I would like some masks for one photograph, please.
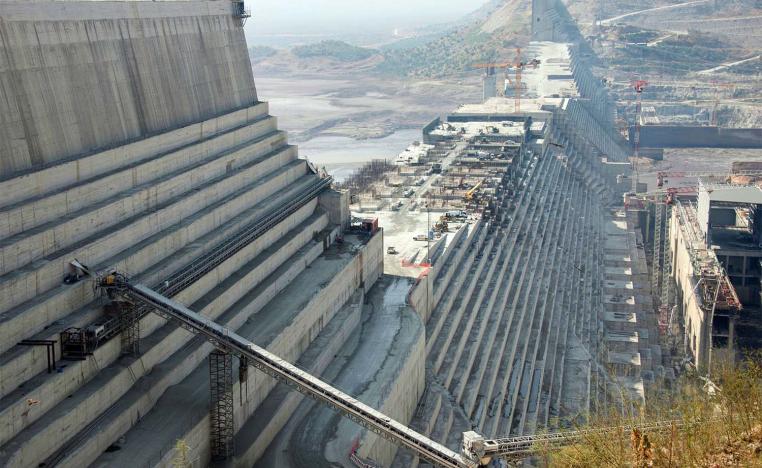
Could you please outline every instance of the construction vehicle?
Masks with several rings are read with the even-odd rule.
[[[441,216],[434,226],[434,231],[439,233],[443,232],[447,232],[449,228],[448,221],[446,216]]]
[[[321,403],[330,406],[349,419],[384,438],[410,449],[423,459],[437,466],[448,468],[474,468],[488,465],[494,459],[520,459],[550,448],[557,448],[577,443],[594,434],[621,436],[629,431],[671,431],[682,423],[675,421],[669,421],[645,424],[636,428],[626,426],[496,439],[487,439],[473,431],[463,433],[461,453],[457,453],[357,400],[273,354],[227,328],[171,299],[164,296],[141,284],[131,282],[129,277],[119,272],[113,271],[96,279],[96,285],[107,293],[108,297],[114,300],[125,301],[148,308],[167,320],[176,322],[184,329],[200,335],[215,345],[218,351],[238,356],[240,360]]]
[[[446,212],[444,216],[448,219],[462,219],[467,217],[467,213],[465,211],[461,210],[454,210]]]
[[[467,202],[472,201],[476,192],[480,189],[483,184],[483,180],[481,181],[480,181],[473,187],[467,191],[463,199]]]

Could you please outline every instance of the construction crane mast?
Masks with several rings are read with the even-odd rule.
[[[472,68],[479,69],[486,69],[488,73],[492,72],[499,68],[505,69],[505,76],[507,83],[513,84],[514,90],[514,108],[515,112],[520,112],[521,104],[522,80],[523,69],[529,65],[535,68],[542,62],[536,58],[528,62],[523,62],[521,55],[521,47],[516,47],[516,55],[513,62],[484,63],[472,65]],[[508,71],[514,69],[515,75],[514,80],[511,82]]]
[[[516,55],[514,63],[515,72],[514,91],[514,112],[520,112],[521,98],[522,74],[522,70],[524,65],[521,60],[521,48],[516,47]]]
[[[165,319],[176,322],[185,329],[202,336],[217,347],[217,352],[237,355],[242,362],[254,367],[305,395],[333,408],[349,419],[384,438],[412,450],[421,458],[437,466],[448,468],[474,468],[487,465],[494,459],[520,459],[550,448],[557,448],[581,442],[592,434],[621,435],[636,428],[623,426],[581,431],[575,431],[497,439],[487,439],[473,431],[464,432],[461,453],[457,453],[407,427],[403,424],[368,406],[251,342],[233,331],[203,316],[141,284],[131,282],[128,276],[118,272],[112,272],[96,279],[96,284],[114,300],[124,300],[150,308]],[[652,430],[657,431],[670,430],[682,423],[674,421],[667,421],[637,426],[640,431]]]
[[[632,193],[637,193],[637,189],[639,182],[639,160],[640,138],[641,117],[642,109],[642,92],[648,84],[648,82],[644,80],[637,80],[633,82],[633,87],[636,93],[636,107],[635,124],[634,147],[634,157],[633,168],[636,176],[633,179]]]

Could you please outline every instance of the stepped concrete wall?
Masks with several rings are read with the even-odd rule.
[[[425,369],[426,365],[425,344],[425,336],[423,325],[417,315],[411,311],[405,318],[405,326],[409,331],[414,330],[415,339],[405,347],[401,346],[399,351],[405,354],[399,365],[395,378],[386,380],[386,386],[380,399],[379,410],[390,417],[407,424],[411,421],[415,412],[418,400],[421,396],[425,387]],[[371,431],[365,431],[357,454],[363,458],[372,460],[384,466],[392,466],[395,456],[399,449],[398,445],[383,438]]]
[[[251,416],[236,434],[236,452],[234,466],[244,468],[252,467],[262,455],[279,432],[286,424],[306,397],[283,384],[279,384],[269,395],[252,417]],[[358,290],[342,309],[319,334],[317,338],[295,363],[298,367],[314,375],[323,375],[326,369],[345,346],[351,336],[359,332],[365,295],[362,290]],[[283,402],[274,409],[278,402]]]
[[[3,1],[0,14],[0,178],[18,171],[23,171],[211,118],[252,104],[258,100],[242,28],[232,14],[232,2],[214,1],[139,2],[32,1]]]
[[[560,39],[560,25],[558,16],[555,10],[557,0],[532,0],[532,20],[531,31],[533,40],[541,40],[554,41]]]
[[[242,31],[229,0],[160,1],[0,0],[0,436],[0,465],[145,466],[168,464],[177,438],[188,440],[203,465],[209,459],[208,370],[204,360],[213,346],[151,313],[140,320],[141,347],[138,356],[122,356],[120,339],[105,340],[86,360],[56,364],[57,372],[47,373],[45,349],[15,345],[24,338],[59,340],[55,354],[60,357],[60,331],[102,322],[108,318],[89,281],[64,282],[74,257],[97,271],[114,268],[149,286],[160,284],[224,241],[312,190],[318,178],[287,141],[265,103],[258,102]],[[173,297],[293,362],[303,357],[323,369],[360,321],[360,309],[343,309],[350,297],[361,300],[383,272],[383,230],[371,239],[332,245],[349,221],[348,193],[325,190]],[[236,429],[240,430],[274,386],[273,380],[251,371],[243,388],[236,386]],[[389,400],[411,412],[423,383],[413,388],[387,387],[378,403]],[[271,429],[271,437],[299,398],[289,398]],[[106,449],[116,442],[124,449],[113,454]],[[321,334],[325,335],[310,354],[304,354]],[[345,318],[322,333],[336,315]],[[414,372],[423,375],[422,356]],[[247,461],[259,456],[246,449]]]

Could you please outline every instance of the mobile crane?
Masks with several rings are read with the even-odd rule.
[[[112,300],[123,300],[152,309],[157,314],[168,320],[177,322],[181,327],[202,336],[221,350],[236,355],[257,369],[304,394],[339,411],[342,415],[384,438],[414,451],[419,457],[439,466],[447,468],[474,468],[488,465],[494,458],[520,459],[548,448],[556,448],[580,442],[595,434],[622,434],[636,428],[624,426],[583,431],[575,431],[489,440],[473,431],[464,432],[461,453],[457,453],[407,427],[403,424],[368,406],[251,342],[232,331],[141,284],[131,282],[127,275],[117,272],[111,272],[96,279],[96,285],[107,293]],[[680,424],[674,420],[637,426],[640,431],[654,430],[658,431],[669,430]]]
[[[473,200],[474,196],[479,189],[480,189],[483,184],[483,180],[481,181],[480,181],[470,189],[467,191],[464,197],[464,200],[468,202],[472,200]]]

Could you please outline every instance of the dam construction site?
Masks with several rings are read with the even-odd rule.
[[[464,103],[422,126],[420,137],[394,159],[370,161],[342,180],[299,154],[257,90],[243,27],[252,12],[241,0],[0,0],[0,467],[502,467],[535,464],[539,452],[583,441],[588,420],[611,411],[635,416],[687,374],[699,374],[713,390],[712,367],[739,361],[747,350],[762,347],[762,127],[758,111],[759,72],[720,106],[719,91],[707,88],[705,103],[685,97],[679,109],[668,102],[682,85],[641,76],[623,84],[625,64],[607,72],[607,60],[624,52],[613,37],[627,29],[618,21],[643,18],[618,12],[582,25],[575,2],[524,0],[532,37],[505,57],[470,66],[482,77],[482,101]],[[674,424],[640,420],[641,430],[674,430]],[[744,128],[722,125],[743,113]],[[647,11],[642,27],[662,27]]]

